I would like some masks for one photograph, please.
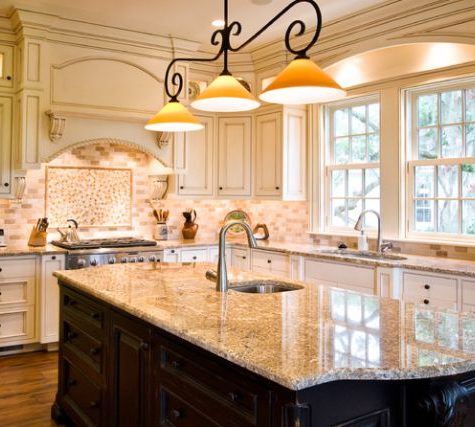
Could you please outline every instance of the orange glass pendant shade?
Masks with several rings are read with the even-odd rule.
[[[146,130],[168,132],[193,131],[203,129],[204,126],[180,103],[177,101],[170,101],[155,115],[146,123],[145,128]]]

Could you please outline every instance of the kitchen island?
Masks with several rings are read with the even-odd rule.
[[[299,290],[272,294],[246,294],[234,290],[221,294],[204,278],[209,265],[147,263],[138,265],[115,265],[56,273],[61,289],[60,377],[57,397],[52,412],[53,418],[78,425],[163,426],[374,426],[475,426],[475,315],[436,310],[339,289],[293,282],[303,287]],[[272,278],[252,273],[230,271],[231,282]]]

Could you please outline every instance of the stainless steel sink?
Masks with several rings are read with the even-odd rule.
[[[298,290],[303,288],[303,286],[298,285],[285,282],[270,280],[257,280],[255,281],[249,281],[236,283],[231,287],[229,289],[239,292],[248,293],[263,294],[285,292]]]
[[[380,260],[400,261],[408,259],[406,257],[387,253],[381,253],[369,251],[360,251],[344,249],[323,249],[321,250],[317,250],[314,252],[325,254],[333,254],[364,258]]]

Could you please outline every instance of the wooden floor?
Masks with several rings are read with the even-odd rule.
[[[38,352],[11,356],[0,357],[0,426],[5,427],[49,427],[58,425],[50,417],[50,409],[57,389],[57,352]]]

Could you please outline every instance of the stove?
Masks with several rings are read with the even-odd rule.
[[[66,269],[78,269],[106,264],[125,263],[160,262],[162,255],[161,250],[156,247],[157,241],[132,238],[111,238],[109,239],[100,239],[82,240],[78,242],[67,242],[53,241],[52,244],[68,250],[66,258]]]

